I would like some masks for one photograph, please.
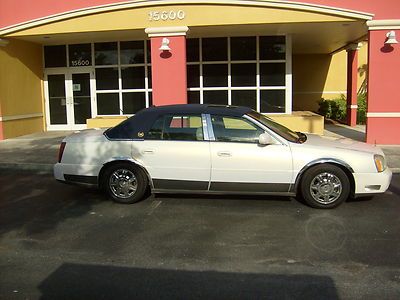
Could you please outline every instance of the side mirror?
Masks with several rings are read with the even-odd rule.
[[[274,143],[272,138],[269,134],[265,133],[261,133],[263,134],[260,134],[259,139],[259,144],[262,145],[269,145]]]

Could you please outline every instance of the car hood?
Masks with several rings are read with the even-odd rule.
[[[74,132],[72,135],[68,136],[63,140],[68,143],[71,142],[95,142],[100,141],[106,139],[106,138],[103,133],[107,129],[105,128],[97,128],[93,129],[90,129],[79,131]]]
[[[321,136],[314,134],[307,134],[307,139],[305,145],[335,148],[338,149],[346,149],[354,151],[366,152],[374,154],[379,154],[383,155],[382,151],[379,147],[350,139],[346,138],[329,137]]]

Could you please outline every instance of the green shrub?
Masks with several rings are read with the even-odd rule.
[[[343,94],[340,98],[332,99],[321,99],[319,102],[319,108],[318,113],[322,115],[326,118],[327,118],[339,121],[345,121],[346,119],[346,108],[347,104],[344,96]]]
[[[358,109],[357,112],[357,124],[366,124],[366,113],[367,111],[366,94],[362,93],[364,94],[359,94],[357,98]]]
[[[322,99],[318,102],[319,106],[318,113],[322,115],[327,118],[339,121],[344,122],[346,121],[347,111],[347,103],[345,95],[341,95],[340,98],[332,99]],[[366,94],[359,94],[357,100],[358,104],[357,117],[357,124],[365,124],[366,120]]]

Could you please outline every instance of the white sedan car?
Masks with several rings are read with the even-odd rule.
[[[115,127],[106,130],[94,129],[81,131],[65,138],[60,147],[59,160],[54,167],[55,178],[61,182],[92,184],[104,189],[114,201],[121,203],[134,203],[143,198],[148,188],[154,193],[193,193],[246,194],[301,195],[310,206],[317,208],[334,208],[350,197],[384,193],[390,184],[392,174],[386,163],[383,152],[377,147],[345,139],[336,139],[295,132],[248,108],[244,107],[188,104],[154,107],[143,110]]]

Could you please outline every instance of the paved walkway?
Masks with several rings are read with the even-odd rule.
[[[7,169],[22,170],[30,170],[39,173],[52,173],[53,166],[57,160],[59,145],[64,137],[72,133],[72,131],[49,131],[51,132],[38,133],[11,139],[0,141],[0,172]],[[359,125],[353,128],[340,124],[326,124],[324,135],[335,137],[344,137],[359,141],[364,141],[365,133],[365,126]],[[387,157],[389,167],[396,173],[400,173],[400,146],[381,146]]]

